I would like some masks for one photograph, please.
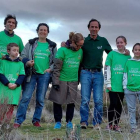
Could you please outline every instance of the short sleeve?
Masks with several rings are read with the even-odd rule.
[[[21,53],[24,47],[23,43],[21,38],[19,38],[19,52]]]
[[[112,49],[107,39],[105,39],[105,51],[107,54],[112,51]]]
[[[128,61],[127,61],[125,66],[124,69],[124,73],[127,73],[127,69]]]
[[[65,57],[65,56],[63,48],[59,48],[55,56],[55,58],[59,59],[63,61]]]
[[[112,53],[109,53],[106,59],[105,65],[110,66],[112,66]]]
[[[20,70],[19,75],[25,75],[24,65],[21,61],[21,66]]]

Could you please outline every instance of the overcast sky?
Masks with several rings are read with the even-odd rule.
[[[50,27],[50,32],[48,38],[54,41],[60,46],[60,42],[67,40],[70,31],[74,31],[82,33],[86,37],[89,33],[87,26],[90,19],[94,18],[100,21],[102,26],[100,31],[98,35],[106,37],[109,42],[114,49],[115,47],[115,41],[116,37],[120,35],[124,35],[127,39],[128,43],[127,47],[131,50],[132,46],[137,42],[140,42],[140,0],[1,0],[0,9],[0,30],[4,30],[3,20],[7,14],[15,14],[17,18],[18,22],[18,26],[14,33],[18,34],[22,39],[25,45],[29,39],[33,38],[37,35],[35,31],[38,24],[43,22],[47,23]]]

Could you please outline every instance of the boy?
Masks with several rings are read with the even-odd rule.
[[[16,105],[18,105],[19,100],[21,91],[21,85],[24,79],[25,75],[24,66],[19,57],[18,58],[19,52],[19,46],[15,43],[11,43],[7,45],[7,51],[8,55],[3,56],[3,57],[1,61],[0,70],[0,108],[1,112],[0,117],[0,125],[2,126],[3,123],[9,124],[12,118],[13,113],[15,104]]]

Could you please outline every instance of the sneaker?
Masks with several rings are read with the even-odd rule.
[[[20,127],[20,124],[16,123],[14,123],[13,127],[16,129]]]
[[[61,129],[61,122],[56,122],[55,127],[54,125],[54,129]]]
[[[113,126],[111,125],[107,125],[106,128],[106,130],[113,130]]]
[[[68,122],[66,126],[68,128],[72,129],[73,127],[73,126],[72,122]]]
[[[93,127],[95,130],[100,130],[100,126],[101,125],[97,124]]]
[[[136,128],[131,128],[130,133],[133,133],[131,134],[136,133],[137,128],[136,130]]]
[[[82,122],[80,125],[81,129],[87,129],[87,125],[86,122]]]
[[[113,130],[118,132],[122,132],[121,128],[117,125],[114,125],[113,128]]]
[[[34,124],[33,122],[33,126],[37,127],[41,127],[41,126],[39,122],[35,122]]]

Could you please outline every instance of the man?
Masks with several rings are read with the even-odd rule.
[[[89,22],[88,27],[90,34],[85,39],[83,47],[82,46],[83,51],[83,55],[82,68],[80,77],[81,87],[81,105],[80,109],[81,121],[81,128],[86,129],[88,125],[89,107],[90,98],[92,89],[93,89],[93,95],[94,107],[94,111],[93,126],[98,129],[102,121],[103,109],[103,85],[104,83],[102,70],[103,66],[102,67],[103,54],[104,50],[107,54],[108,53],[112,50],[111,47],[106,38],[102,37],[99,36],[98,33],[101,27],[101,25],[99,21],[95,19],[91,19]]]
[[[7,15],[7,16],[4,21],[4,25],[5,27],[4,31],[1,31],[0,34],[0,59],[2,56],[3,55],[7,54],[7,45],[10,43],[16,43],[19,47],[19,53],[20,51],[20,54],[23,49],[24,48],[23,43],[20,37],[16,35],[15,35],[13,30],[17,27],[17,23],[18,23],[15,16],[11,15]]]

